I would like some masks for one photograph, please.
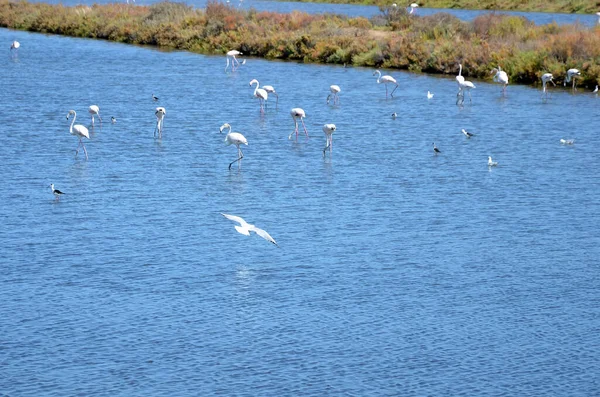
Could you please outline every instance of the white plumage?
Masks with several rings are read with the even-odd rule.
[[[261,237],[277,246],[278,246],[277,242],[270,236],[268,232],[253,225],[248,223],[242,218],[238,216],[222,213],[221,213],[224,217],[232,221],[241,224],[234,226],[237,231],[242,234],[249,236],[250,232],[254,232]]]

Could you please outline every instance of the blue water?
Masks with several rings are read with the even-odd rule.
[[[224,73],[224,58],[0,29],[0,42],[5,44],[1,65],[0,123],[2,172],[0,306],[0,394],[11,396],[187,396],[210,395],[263,396],[307,395],[382,396],[593,396],[600,389],[600,236],[598,98],[583,88],[573,94],[559,86],[543,101],[538,87],[510,85],[505,98],[491,81],[477,81],[472,103],[455,106],[455,76],[435,77],[391,71],[401,86],[390,100],[367,68],[348,68],[251,59],[235,73]],[[86,142],[90,160],[74,156],[78,140],[68,132],[67,110],[77,110],[77,121],[91,127],[87,107],[96,104],[104,121]],[[279,248],[258,237],[240,235],[220,212],[238,215],[268,231],[279,242]],[[263,117],[248,85],[251,78],[274,86],[280,95],[278,109],[271,103]],[[218,127],[226,121],[248,138],[241,167],[227,165],[236,158],[236,147],[226,146]],[[293,128],[290,108],[304,107],[310,138],[287,139]],[[323,123],[336,123],[332,154],[323,158]],[[167,108],[163,139],[153,139],[155,106]],[[341,86],[340,107],[325,104],[330,84]],[[9,55],[9,43],[16,38],[22,43],[18,55]],[[49,183],[66,193],[58,202],[51,193]],[[573,146],[560,145],[559,139],[576,139]],[[488,169],[489,155],[500,165]],[[462,127],[477,135],[466,140]],[[443,151],[434,156],[433,141]]]
[[[378,6],[371,6],[344,4],[290,2],[266,0],[229,0],[232,6],[244,9],[253,8],[260,11],[269,11],[289,13],[295,10],[310,13],[332,13],[346,15],[353,17],[361,16],[370,17],[382,14]],[[501,11],[449,9],[442,9],[419,7],[416,15],[426,16],[441,12],[449,13],[464,21],[470,21],[478,16],[492,12],[510,15],[523,16],[539,25],[552,23],[563,24],[569,24],[578,23],[585,26],[595,26],[598,22],[598,16],[591,14],[540,13],[536,12]],[[81,4],[102,4],[115,3],[115,0],[37,0],[52,4],[76,5]],[[198,8],[205,8],[208,0],[186,0],[185,3]],[[165,0],[136,0],[135,5],[145,5],[157,3]],[[134,4],[133,0],[129,4]]]

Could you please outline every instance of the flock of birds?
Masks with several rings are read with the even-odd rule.
[[[238,153],[237,158],[229,163],[229,169],[237,162],[239,167],[244,156],[240,146],[249,144],[242,133],[232,131],[230,123],[225,123],[218,129],[221,133],[226,129],[225,144],[236,146]],[[83,139],[90,139],[88,128],[80,124],[75,124],[77,114],[75,110],[70,110],[67,115],[67,120],[72,119],[69,130],[70,134],[78,137],[78,144],[75,154],[77,158],[80,148],[83,150],[87,161],[88,155]],[[253,96],[259,100],[260,113],[265,113],[269,94],[276,96],[276,107],[278,103],[279,97],[274,87],[269,85],[260,86],[258,79],[252,79],[248,85],[254,88]],[[270,242],[277,245],[275,241],[267,232],[248,223],[243,219],[237,216],[226,214],[221,215],[241,225],[234,227],[240,234],[249,235],[251,231]],[[471,90],[477,87],[462,76],[463,66],[459,64],[459,71],[456,77],[458,88],[456,104],[463,106],[465,99],[465,92],[469,97],[469,102],[472,102]],[[392,97],[399,86],[395,78],[389,75],[382,75],[381,71],[375,70],[372,75],[377,77],[376,84],[384,84],[386,91],[386,97]],[[307,138],[309,135],[304,120],[306,113],[302,108],[294,108],[289,112],[294,122],[294,129],[287,139],[291,139],[294,133],[298,139],[300,123]],[[246,59],[241,61],[237,58],[243,54],[237,50],[232,50],[226,53],[226,61],[225,72],[230,68],[233,73],[246,63]],[[154,137],[161,140],[166,113],[166,109],[160,106],[155,108],[156,124],[154,131]],[[324,158],[328,150],[331,156],[333,142],[333,134],[337,128],[335,124],[327,123],[322,128],[326,138],[326,143],[323,151]],[[505,94],[509,81],[507,73],[499,66],[491,71],[494,82],[502,85],[502,93]],[[340,105],[340,85],[330,85],[330,92],[326,99],[326,104]],[[574,68],[567,71],[564,81],[564,86],[571,82],[572,89],[576,91],[576,79],[582,76],[579,70]],[[541,76],[542,86],[542,96],[548,97],[547,84],[551,83],[556,86],[552,73],[545,73]],[[91,105],[88,109],[91,119],[91,126],[95,126],[95,116],[102,122],[98,105]],[[65,193],[57,189],[52,183],[50,187],[57,201]],[[17,52],[21,44],[16,40],[11,43],[10,50]],[[564,145],[570,145],[574,144],[574,139],[561,139],[560,143]],[[463,135],[468,139],[476,135],[462,128]],[[413,14],[419,6],[413,2],[410,6],[409,14]],[[488,167],[494,167],[499,164],[488,156]],[[433,142],[433,151],[436,156],[442,152]],[[428,101],[433,98],[434,94],[428,91],[427,96]],[[160,99],[152,93],[152,101],[156,102]],[[110,118],[113,125],[117,121],[114,116]],[[392,113],[392,118],[397,118],[397,113]],[[593,93],[598,93],[597,85]],[[390,92],[388,85],[394,88]]]

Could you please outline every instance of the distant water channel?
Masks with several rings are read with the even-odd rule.
[[[0,248],[0,394],[10,396],[545,396],[593,396],[600,390],[600,170],[599,98],[583,87],[574,93],[558,85],[544,101],[539,87],[509,85],[506,97],[491,80],[476,81],[472,103],[455,106],[457,86],[453,75],[441,77],[386,70],[400,83],[394,98],[386,98],[371,69],[249,59],[236,73],[224,72],[226,58],[2,29],[0,117],[2,180]],[[68,110],[77,110],[77,122],[90,128],[89,161],[74,156],[78,138],[69,134]],[[279,248],[258,237],[239,234],[221,212],[240,216],[271,233]],[[247,138],[241,167],[227,167],[237,156],[236,147],[226,146],[219,128],[225,121]],[[280,103],[271,95],[263,115],[248,83],[253,78],[276,87]],[[290,108],[303,107],[309,138],[287,139],[293,131]],[[324,155],[323,123],[336,123],[332,153]],[[166,107],[163,139],[153,138],[156,106]],[[332,83],[341,86],[339,107],[325,104]],[[92,127],[88,107],[97,104],[104,123]],[[50,182],[66,194],[57,201],[51,193]],[[8,50],[11,40],[22,42],[17,54]],[[562,145],[559,139],[575,139],[574,145]],[[488,168],[488,155],[500,164]],[[476,134],[468,140],[460,129]],[[434,155],[433,142],[442,152]]]
[[[379,6],[371,6],[340,4],[293,2],[265,1],[254,0],[231,0],[230,4],[247,9],[252,7],[261,11],[270,11],[288,13],[296,10],[314,14],[321,13],[336,13],[355,17],[359,16],[370,17],[380,14]],[[559,24],[566,24],[579,23],[586,26],[595,26],[598,22],[597,15],[577,14],[551,13],[517,12],[513,11],[495,11],[502,14],[523,16],[537,24],[546,24],[555,22]],[[417,10],[417,15],[425,16],[441,12],[449,13],[465,21],[470,21],[480,15],[492,12],[487,10],[438,9],[421,7]],[[53,4],[62,4],[70,6],[80,4],[102,4],[115,3],[111,0],[51,0],[43,2]],[[184,2],[199,9],[206,6],[207,0],[192,0]],[[159,0],[137,0],[135,4],[151,4],[159,2]]]

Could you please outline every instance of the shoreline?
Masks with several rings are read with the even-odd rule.
[[[224,54],[234,48],[248,56],[315,63],[359,66],[405,70],[432,74],[457,75],[459,62],[463,64],[465,76],[491,81],[490,70],[499,66],[508,73],[510,84],[539,84],[542,73],[552,73],[557,84],[562,83],[568,68],[581,69],[580,87],[593,88],[600,80],[600,27],[586,28],[579,25],[536,25],[522,17],[490,14],[479,16],[471,22],[462,21],[444,12],[422,17],[410,15],[402,8],[388,7],[379,15],[369,19],[362,17],[351,18],[338,15],[312,15],[296,11],[286,14],[263,11],[235,9],[222,3],[208,2],[206,9],[196,9],[181,3],[162,2],[147,6],[119,4],[68,7],[43,3],[14,2],[0,0],[0,27],[84,38],[101,39],[123,43],[153,46],[213,55]]]

